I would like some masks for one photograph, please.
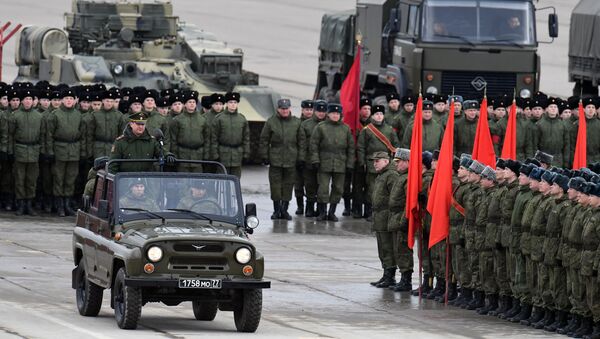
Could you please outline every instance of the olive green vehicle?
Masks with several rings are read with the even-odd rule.
[[[211,33],[180,21],[178,16],[174,15],[171,1],[111,1],[73,0],[71,11],[65,14],[66,24],[64,29],[36,26],[26,26],[18,36],[15,60],[18,67],[18,75],[15,81],[33,81],[46,80],[53,84],[64,83],[69,85],[103,83],[109,86],[129,87],[144,86],[151,89],[184,88],[195,90],[202,96],[216,92],[234,91],[242,93],[239,109],[250,123],[252,150],[258,149],[259,135],[265,122],[276,110],[276,103],[280,96],[270,88],[259,84],[259,75],[243,69],[243,51],[239,48],[230,48]]]
[[[264,280],[264,257],[247,238],[258,225],[255,204],[243,205],[239,181],[235,176],[223,174],[154,172],[122,172],[115,174],[100,169],[97,174],[93,196],[84,198],[83,208],[78,211],[73,236],[73,256],[75,267],[72,273],[72,286],[76,291],[76,300],[79,313],[84,316],[97,316],[101,308],[104,290],[110,289],[111,303],[118,326],[124,329],[135,329],[140,318],[142,306],[150,302],[161,302],[168,306],[175,306],[191,300],[193,313],[197,320],[210,321],[214,319],[218,311],[233,311],[236,329],[241,332],[255,332],[259,324],[262,308],[262,289],[270,287],[270,282]]]
[[[600,27],[600,23],[598,20],[600,13],[600,2],[595,0],[580,0],[571,13],[569,41],[568,63],[569,81],[575,83],[573,91],[573,95],[581,95],[579,94],[594,96],[598,95],[598,87],[600,84],[600,44],[596,33]]]
[[[356,9],[344,12],[325,14],[322,19],[319,47],[319,65],[317,77],[316,96],[323,98],[335,98],[354,58],[357,37],[362,42],[361,75],[361,90],[375,99],[392,90],[404,95],[419,93],[420,86],[423,93],[446,94],[456,93],[468,97],[482,97],[486,89],[488,96],[514,92],[523,97],[530,97],[539,87],[540,58],[537,52],[538,43],[536,21],[536,11],[554,8],[536,8],[533,0],[357,0]],[[556,15],[551,13],[548,20],[550,38],[558,36],[558,24]]]

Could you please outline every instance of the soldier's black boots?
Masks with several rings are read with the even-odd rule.
[[[584,317],[581,322],[581,326],[577,329],[576,329],[572,335],[570,334],[566,334],[574,338],[581,338],[588,335],[592,333],[593,327],[593,319],[590,317]]]
[[[441,278],[436,278],[436,283],[435,288],[431,292],[427,294],[427,298],[431,300],[433,300],[445,294],[445,279]]]
[[[370,203],[366,203],[364,208],[364,212],[363,217],[368,221],[372,221],[372,206]]]
[[[328,213],[327,218],[328,220],[336,222],[338,221],[338,219],[335,215],[337,204],[330,204]]]
[[[342,215],[345,216],[350,216],[351,214],[351,199],[349,198],[344,198],[344,209]]]
[[[527,326],[531,326],[530,325],[539,321],[543,318],[545,314],[542,308],[538,307],[535,307],[532,312],[529,318],[520,320],[520,324]]]
[[[396,268],[394,267],[392,268],[385,268],[384,273],[383,280],[375,286],[378,288],[386,288],[390,286],[395,284],[395,274]]]
[[[476,312],[481,315],[487,315],[491,310],[495,310],[498,306],[498,294],[488,294],[487,297],[487,301],[488,301],[486,306],[479,308],[478,308]]]
[[[70,216],[72,216],[76,214],[72,207],[73,202],[71,198],[65,197],[64,200],[64,205],[65,215]]]
[[[273,209],[274,211],[270,218],[273,220],[280,219],[281,217],[281,208],[280,201],[273,201]]]
[[[466,307],[467,310],[475,310],[479,308],[485,307],[485,294],[483,291],[475,290],[474,293],[474,297],[473,299]]]
[[[384,272],[382,276],[379,280],[372,282],[370,282],[370,285],[375,286],[382,282],[384,280],[385,274],[385,269]]]
[[[557,333],[561,334],[572,335],[576,329],[578,329],[581,325],[582,317],[579,315],[572,315],[571,321],[569,323],[566,327],[564,327],[557,329]]]
[[[352,210],[352,216],[354,219],[358,219],[362,218],[362,212],[363,214],[362,208],[362,204],[361,204],[356,201],[358,199],[354,199],[353,203],[351,204],[353,205]]]
[[[508,310],[505,312],[497,314],[500,319],[508,319],[513,317],[520,313],[521,308],[519,299],[513,297],[511,303],[512,301],[512,307]]]
[[[510,321],[510,322],[517,323],[518,323],[522,320],[526,320],[527,319],[531,316],[532,306],[528,304],[521,304],[521,309],[519,313],[513,317],[509,318],[506,319]]]
[[[51,196],[45,195],[43,199],[43,209],[45,213],[51,213],[52,209],[52,202],[53,200]]]
[[[281,205],[280,214],[280,219],[287,220],[292,220],[292,218],[288,212],[289,205],[289,201],[280,201],[280,207]]]
[[[557,328],[562,328],[566,326],[567,325],[567,321],[568,313],[564,311],[557,311],[555,315],[555,321],[551,324],[547,326],[546,325],[543,330],[551,332],[555,332],[559,329]]]
[[[35,216],[39,215],[35,212],[33,205],[33,203],[32,199],[27,199],[25,202],[25,213],[26,213],[31,216]]]
[[[536,329],[542,329],[547,326],[551,325],[554,321],[554,311],[546,308],[544,311],[544,318],[541,320],[535,323],[531,324],[532,327]]]
[[[488,311],[488,315],[493,316],[498,316],[498,315],[507,311],[511,308],[512,304],[511,305],[512,298],[508,296],[500,296],[498,300],[498,306],[496,309]]]
[[[463,305],[468,305],[471,301],[473,296],[472,293],[472,289],[464,287],[461,287],[461,290],[460,295],[456,299],[448,303],[450,304],[457,307],[461,307],[461,309]]]
[[[594,325],[592,333],[583,337],[585,339],[600,339],[600,323],[596,322]]]
[[[55,204],[57,211],[58,216],[61,217],[65,217],[65,214],[64,201],[62,197],[55,197]]]
[[[315,211],[315,203],[316,202],[307,200],[306,207],[305,215],[307,218],[314,217],[316,216]]]
[[[326,221],[327,219],[327,212],[326,207],[327,209],[327,204],[325,203],[317,203],[317,221]]]
[[[303,215],[304,213],[304,201],[303,197],[296,197],[297,206],[297,210],[295,212],[296,215]]]
[[[412,271],[401,272],[401,278],[400,282],[395,285],[393,290],[396,292],[410,292],[412,289]]]
[[[411,295],[415,296],[419,296],[419,291],[421,288],[421,295],[423,296],[430,292],[432,289],[432,279],[428,274],[424,274],[423,276],[423,280],[420,287],[417,288],[411,291]]]
[[[13,200],[11,196],[11,194],[5,194],[3,201],[3,204],[6,211],[12,211],[13,209]]]
[[[15,214],[18,216],[20,216],[24,214],[25,210],[25,205],[24,200],[17,200],[16,203],[16,209]]]

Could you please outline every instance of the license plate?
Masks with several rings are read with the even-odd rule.
[[[222,283],[221,279],[201,279],[188,278],[184,279],[179,279],[179,288],[205,289],[221,289]]]

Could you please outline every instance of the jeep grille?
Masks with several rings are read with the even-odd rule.
[[[223,251],[223,247],[222,244],[201,243],[197,242],[191,243],[177,243],[173,245],[174,251],[178,252],[211,253],[218,253]]]
[[[172,257],[169,262],[169,269],[174,270],[184,270],[207,271],[222,271],[226,270],[227,264],[227,259],[219,257],[220,258],[204,257]]]

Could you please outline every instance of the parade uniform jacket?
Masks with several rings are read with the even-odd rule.
[[[90,113],[88,120],[87,135],[88,155],[95,158],[109,155],[113,144],[116,138],[122,134],[121,123],[122,114],[114,109],[106,110],[102,108],[101,110]]]
[[[237,111],[231,112],[225,110],[214,118],[211,133],[211,141],[210,145],[212,158],[219,161],[226,167],[241,167],[243,159],[248,159],[250,155],[250,135],[248,122],[244,116]]]
[[[110,160],[117,159],[156,159],[160,157],[160,143],[145,130],[140,136],[134,135],[129,125],[125,130],[123,135],[119,136],[114,143],[111,151]],[[149,162],[133,162],[129,163],[111,163],[109,170],[111,173],[122,172],[152,171],[154,164]],[[164,157],[168,154],[164,151]]]
[[[48,155],[54,155],[57,161],[78,161],[82,158],[87,158],[86,150],[85,135],[86,127],[84,121],[80,112],[74,108],[68,109],[61,105],[61,108],[54,110],[48,117],[46,122],[47,126],[46,133],[46,150]]]
[[[374,152],[382,151],[387,153],[391,152],[384,143],[380,141],[378,137],[366,127],[359,132],[357,147],[357,158],[358,166],[362,167],[367,166],[367,173],[376,173],[376,172],[373,162],[368,159]],[[372,125],[384,135],[394,147],[399,147],[399,142],[397,136],[392,127],[387,124],[384,121],[378,125],[372,122]]]
[[[205,116],[196,111],[190,113],[185,110],[173,118],[171,125],[171,147],[170,151],[179,159],[199,160],[208,160],[210,151],[209,144],[210,135],[208,123]]]
[[[354,167],[354,161],[355,151],[354,140],[348,126],[341,121],[334,122],[327,119],[317,125],[311,137],[310,155],[312,164],[319,163],[319,172],[324,172],[345,173],[347,168],[350,169]]]
[[[299,149],[299,153],[298,160],[310,163],[309,162],[311,161],[310,156],[310,142],[313,132],[317,125],[326,119],[321,120],[317,118],[316,114],[313,114],[312,118],[306,120],[301,123],[300,128],[300,145],[303,145]]]
[[[299,149],[306,147],[301,143],[305,140],[300,138],[301,131],[300,129],[301,123],[300,119],[291,115],[285,118],[281,117],[278,113],[269,118],[262,129],[260,136],[260,147],[259,149],[261,158],[270,162],[271,166],[282,167],[287,168],[294,167],[299,159]]]
[[[15,161],[19,162],[32,163],[38,162],[42,140],[41,128],[42,122],[42,114],[34,109],[26,110],[22,108],[13,112],[10,116],[8,122],[8,133],[2,133],[2,149],[9,154],[14,154]]]
[[[378,175],[375,180],[371,200],[372,198],[373,214],[373,220],[372,231],[388,231],[388,223],[390,215],[389,204],[389,200],[391,192],[395,184],[397,184],[400,174],[396,170],[394,165],[391,161]]]

